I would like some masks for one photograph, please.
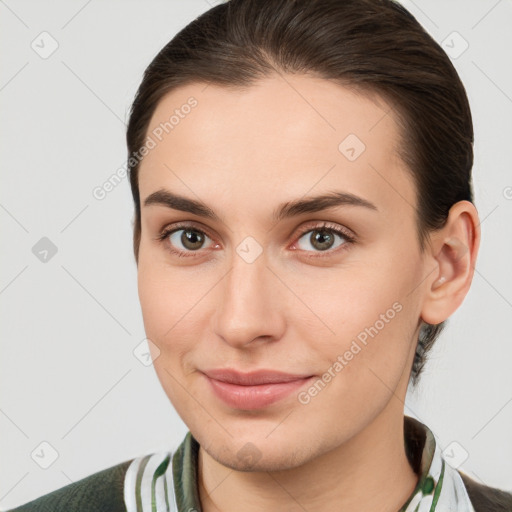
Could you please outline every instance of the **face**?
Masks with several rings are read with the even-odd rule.
[[[349,441],[380,415],[396,413],[402,422],[403,404],[397,397],[405,396],[419,325],[426,268],[417,240],[415,218],[416,195],[413,181],[395,152],[400,134],[388,106],[382,100],[359,95],[329,81],[305,76],[270,77],[243,91],[195,83],[170,92],[159,104],[147,131],[155,143],[141,162],[139,181],[142,210],[138,273],[138,286],[146,334],[150,340],[156,373],[172,404],[205,451],[222,464],[235,469],[269,470],[296,467]],[[293,375],[287,383],[282,375],[274,376],[281,384],[244,386],[220,382],[226,369],[246,373],[264,369]],[[194,209],[188,201],[200,202],[206,206]],[[312,202],[318,195],[331,198]]]

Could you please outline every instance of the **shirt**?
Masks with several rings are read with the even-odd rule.
[[[189,431],[177,450],[152,453],[126,461],[91,475],[6,512],[201,512],[198,487],[198,462],[199,444]],[[412,417],[404,416],[404,446],[409,462],[419,478],[416,487],[407,500],[397,512],[512,512],[512,493],[478,483],[448,463],[440,449],[432,432],[427,426]]]

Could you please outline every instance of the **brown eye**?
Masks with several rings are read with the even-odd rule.
[[[331,249],[335,241],[335,237],[333,233],[332,233],[327,230],[314,230],[310,236],[309,241],[311,245],[321,251]]]
[[[204,233],[195,228],[188,228],[184,229],[178,229],[168,234],[167,237],[172,245],[179,250],[196,251],[203,248],[204,243],[208,236]]]
[[[324,252],[333,249],[350,242],[350,238],[341,230],[333,228],[319,227],[304,232],[297,243],[300,250],[310,251],[311,246],[315,252]],[[305,242],[301,242],[299,241],[305,238]]]

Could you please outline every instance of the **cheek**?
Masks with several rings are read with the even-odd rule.
[[[327,426],[335,422],[342,432],[348,433],[355,427],[354,417],[363,423],[368,421],[386,405],[410,368],[416,323],[417,306],[401,297],[393,290],[389,293],[379,290],[360,290],[349,295],[339,294],[331,297],[336,306],[329,309],[329,316],[323,318],[336,332],[314,339],[309,332],[309,351],[312,360],[323,361],[320,370],[324,372],[313,388],[305,389],[306,393],[300,397],[304,405],[304,412],[321,420]]]
[[[195,274],[193,270],[174,269],[167,265],[151,261],[142,254],[139,261],[138,274],[138,291],[146,336],[155,343],[161,355],[155,362],[155,368],[163,364],[167,367],[175,367],[186,362],[187,353],[198,344],[198,333],[205,332],[204,322],[208,316],[203,309],[208,303],[207,291],[213,287],[210,281]]]
[[[391,269],[366,264],[339,269],[330,269],[320,272],[316,269],[305,269],[292,284],[292,289],[300,300],[290,312],[300,324],[308,318],[308,324],[315,321],[318,329],[324,332],[322,337],[327,340],[331,339],[333,344],[355,337],[360,332],[378,322],[381,323],[381,315],[385,316],[384,321],[395,318],[397,312],[406,295],[403,290],[409,290],[405,282],[400,281],[400,277],[389,278],[394,275]]]
[[[184,313],[182,312],[184,296],[198,284],[189,282],[187,287],[183,281],[181,272],[166,265],[158,252],[148,248],[143,239],[140,251],[137,278],[139,300],[147,333],[151,332],[156,338],[162,338]]]
[[[377,384],[379,376],[386,383],[395,384],[408,363],[413,337],[419,318],[419,302],[417,297],[410,293],[417,279],[416,272],[405,274],[391,258],[386,261],[375,261],[373,265],[366,265],[320,273],[316,272],[315,278],[303,274],[295,289],[308,308],[302,304],[294,313],[294,325],[301,329],[299,337],[309,341],[309,351],[319,361],[324,361],[325,371],[330,370],[332,374],[343,375],[335,386],[347,387],[347,392],[355,385],[365,387]],[[318,336],[311,336],[316,331]]]
[[[191,337],[190,321],[192,317],[185,313],[192,308],[184,298],[183,293],[179,293],[180,283],[176,282],[178,276],[169,269],[162,269],[157,263],[148,263],[142,252],[139,258],[138,275],[138,291],[146,336],[150,341],[149,345],[153,361],[153,366],[161,385],[172,404],[178,409],[187,396],[183,394],[185,383],[186,363],[187,351],[190,346]]]
[[[178,322],[181,308],[176,304],[177,300],[176,285],[172,281],[172,272],[163,272],[156,264],[147,263],[143,253],[139,259],[138,274],[138,293],[146,336],[157,346],[161,353],[169,350],[164,340],[172,338],[179,326]],[[157,364],[162,361],[162,356],[154,362],[156,368]]]

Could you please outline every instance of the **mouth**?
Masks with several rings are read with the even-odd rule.
[[[202,372],[208,381],[214,394],[226,404],[233,408],[247,410],[261,409],[285,398],[313,379],[314,375],[296,375],[270,370],[260,370],[248,373],[244,373],[229,369],[216,369]]]

